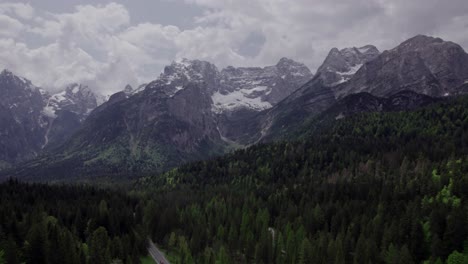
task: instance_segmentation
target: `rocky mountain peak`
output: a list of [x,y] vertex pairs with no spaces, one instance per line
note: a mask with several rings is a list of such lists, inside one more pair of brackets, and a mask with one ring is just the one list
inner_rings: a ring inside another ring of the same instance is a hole
[[358,72],[353,77],[346,85],[341,85],[334,90],[338,97],[342,97],[352,93],[367,92],[377,96],[389,96],[404,90],[410,90],[419,93],[436,97],[452,95],[458,93],[458,89],[462,84],[468,80],[468,55],[461,46],[452,42],[445,41],[441,39],[422,35],[418,35],[403,42],[395,48],[384,52],[376,58],[369,62]]
[[92,101],[95,100],[95,95],[88,86],[80,84],[75,83],[68,86],[67,86],[65,90],[68,95],[72,98],[90,100]]
[[363,64],[376,58],[380,53],[376,47],[371,45],[367,45],[359,48],[355,47],[345,48],[340,50],[337,48],[332,48],[329,53],[324,62],[318,69],[317,73],[321,73],[320,74],[325,86],[334,86],[347,81],[356,73]]
[[367,61],[369,61],[373,59],[379,55],[380,53],[380,52],[375,46],[371,45],[365,45],[357,49],[366,60]]
[[149,89],[157,89],[159,90],[168,96],[171,97],[190,83],[204,83],[204,85],[208,91],[215,91],[219,83],[219,71],[215,65],[205,61],[197,60],[181,59],[183,60],[175,61],[170,65],[165,67],[159,78],[148,85]]
[[63,110],[71,112],[77,114],[82,121],[90,112],[98,106],[98,97],[88,86],[80,84],[75,83],[70,85],[69,85],[62,91],[54,94],[45,98],[46,104],[44,108],[44,113],[51,118],[55,118],[57,111]]
[[2,94],[0,98],[0,102],[3,106],[8,108],[15,112],[15,109],[20,112],[25,111],[32,111],[32,108],[37,109],[41,109],[42,99],[42,90],[35,86],[27,79],[16,75],[8,70],[3,70],[0,76],[0,90]]
[[0,74],[0,80],[3,84],[0,88],[1,89],[13,88],[15,89],[19,88],[26,89],[34,90],[39,89],[31,83],[31,81],[25,78],[16,75],[8,69],[4,69]]
[[0,153],[0,163],[5,162],[16,162],[26,158],[32,158],[37,154],[44,142],[43,133],[48,125],[47,121],[42,118],[43,101],[41,90],[35,86],[28,80],[22,77],[16,75],[10,71],[4,70],[0,75],[0,89],[1,93],[0,100],[0,116],[2,116],[2,121],[0,124],[0,135],[2,135],[0,142],[0,147],[6,151],[5,153]]
[[132,94],[134,90],[132,86],[128,84],[127,84],[124,89],[124,91],[123,89],[124,93],[128,94]]
[[438,43],[442,43],[446,42],[443,39],[424,35],[417,35],[403,42],[394,49],[397,50],[401,51],[405,50],[414,51],[412,50],[419,48],[417,47],[422,47],[433,44]]
[[276,67],[280,68],[285,67],[291,67],[304,66],[304,64],[300,63],[286,57],[284,57],[280,59],[276,65]]
[[150,83],[147,87],[157,96],[172,97],[180,91],[186,89],[187,85],[191,83],[199,84],[207,94],[211,96],[213,103],[213,111],[219,113],[241,109],[245,109],[259,111],[269,108],[290,94],[312,78],[312,74],[308,68],[303,64],[287,58],[282,58],[276,65],[264,67],[241,67],[237,68],[232,66],[227,67],[220,72],[215,65],[205,61],[184,59],[173,62],[165,68],[158,79]]
[[281,58],[279,62],[276,64],[276,68],[278,72],[284,76],[283,80],[284,79],[288,77],[292,79],[297,77],[302,84],[304,78],[308,80],[305,81],[309,81],[313,76],[308,67],[304,64],[293,60],[288,58]]
[[213,105],[213,110],[217,113],[231,112],[244,109],[256,111],[260,111],[270,108],[289,95],[312,78],[313,76],[309,69],[303,64],[287,58],[282,58],[276,65],[264,67],[241,67],[237,68],[230,66],[221,71],[221,75],[220,88],[212,95]]
[[13,73],[7,69],[4,69],[0,74],[1,77],[5,76],[9,76],[13,75]]

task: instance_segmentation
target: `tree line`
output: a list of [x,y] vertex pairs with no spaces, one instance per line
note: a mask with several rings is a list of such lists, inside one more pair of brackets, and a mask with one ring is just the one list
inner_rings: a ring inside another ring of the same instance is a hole
[[303,140],[254,146],[214,160],[191,163],[161,175],[142,179],[138,185],[151,196],[148,212],[162,212],[158,214],[145,214],[150,234],[176,257],[176,263],[434,263],[468,263],[468,98],[463,98],[441,103],[412,112],[376,113],[360,114],[337,121],[325,129],[315,131],[313,135],[305,134]]
[[142,211],[139,199],[116,191],[106,190],[83,186],[55,186],[21,183],[14,180],[10,180],[0,185],[0,263],[14,264],[19,263],[74,263],[140,263],[140,256],[146,255],[146,232],[142,224]]

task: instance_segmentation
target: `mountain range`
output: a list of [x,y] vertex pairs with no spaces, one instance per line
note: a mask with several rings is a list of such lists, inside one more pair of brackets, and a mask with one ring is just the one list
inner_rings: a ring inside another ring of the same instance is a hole
[[[214,65],[205,61],[183,59],[168,65],[156,80],[135,89],[129,86],[122,91],[111,96],[107,102],[99,105],[100,99],[85,86],[73,85],[58,94],[51,95],[22,78],[5,71],[0,77],[0,88],[7,96],[1,101],[2,135],[0,158],[5,167],[29,159],[16,169],[4,171],[4,175],[20,177],[31,180],[74,180],[86,177],[119,175],[125,177],[164,171],[188,161],[204,159],[258,143],[299,138],[289,136],[302,134],[327,122],[361,112],[408,111],[453,96],[468,92],[468,55],[459,45],[436,38],[418,35],[387,51],[380,53],[372,44],[358,48],[332,49],[315,75],[303,64],[283,57],[276,65],[260,68],[230,67],[220,70]],[[12,110],[11,105],[26,100],[26,104]]]
[[15,75],[7,69],[0,73],[0,90],[2,94],[0,101],[1,128],[0,141],[0,167],[7,167],[22,161],[34,158],[43,151],[59,145],[67,140],[69,136],[78,130],[81,124],[93,109],[97,107],[100,97],[92,92],[87,86],[76,84],[70,85],[60,92],[52,94],[41,88],[34,86],[29,80]]

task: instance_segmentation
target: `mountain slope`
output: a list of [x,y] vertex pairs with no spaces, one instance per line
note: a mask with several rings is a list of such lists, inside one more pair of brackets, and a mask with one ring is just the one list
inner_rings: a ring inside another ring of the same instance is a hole
[[362,65],[376,58],[380,53],[376,47],[371,45],[367,45],[359,48],[354,47],[341,49],[334,48],[330,51],[322,65],[317,69],[317,74],[320,74],[325,86],[334,86],[347,81],[357,72]]
[[2,117],[2,121],[0,124],[1,135],[0,133],[0,147],[4,150],[0,152],[0,163],[6,165],[35,157],[41,150],[45,142],[44,136],[48,126],[48,120],[42,114],[43,106],[42,91],[26,79],[19,77],[8,71],[4,70],[0,75],[0,91],[2,95],[0,98],[0,113]]
[[[358,111],[406,111],[422,106],[437,100],[422,95],[434,97],[463,94],[465,90],[465,63],[466,53],[456,44],[425,36],[415,36],[394,49],[381,54],[372,46],[332,51],[321,70],[315,77],[297,90],[293,89],[310,76],[305,66],[284,58],[277,65],[263,68],[228,68],[219,72],[215,65],[207,62],[184,60],[173,63],[167,67],[158,79],[148,84],[144,91],[131,95],[124,91],[113,95],[107,103],[97,108],[79,132],[61,148],[50,155],[26,165],[17,175],[27,175],[31,177],[36,174],[46,177],[49,169],[60,171],[72,164],[80,168],[66,173],[60,177],[77,177],[81,174],[108,174],[137,175],[142,172],[162,171],[184,162],[211,157],[234,148],[245,147],[253,144],[289,138],[319,119],[321,114],[338,102],[344,110],[332,118]],[[350,79],[332,87],[323,75],[333,66],[335,74],[355,66],[361,61],[365,64],[353,75],[345,76]],[[352,97],[364,101],[354,109],[346,107],[346,96],[363,92],[370,93]],[[416,93],[401,93],[409,90]]]
[[275,105],[280,101],[288,96],[312,78],[313,76],[309,69],[305,65],[283,57],[276,65],[262,68],[256,68],[252,67],[248,68],[243,67],[239,68],[235,68],[231,66],[221,71],[221,79],[216,91],[212,96],[214,111],[218,113],[230,112],[242,109],[249,109],[257,111],[268,109]]
[[[341,99],[353,94],[364,92],[380,97],[389,97],[403,91],[412,91],[418,94],[428,95],[432,97],[455,96],[467,93],[468,89],[465,89],[468,72],[468,56],[460,46],[451,42],[446,42],[440,39],[424,36],[417,36],[404,42],[397,47],[378,55],[378,51],[372,52],[372,46],[367,46],[370,52],[369,61],[365,62],[354,75],[350,75],[348,80],[336,85],[330,84],[331,79],[327,82],[330,73],[323,73],[324,69],[330,69],[331,74],[349,69],[352,59],[345,60],[344,57],[353,58],[357,61],[356,54],[360,54],[358,48],[339,50],[333,49],[324,64],[316,75],[314,79],[273,108],[260,115],[268,117],[256,117],[251,119],[253,129],[246,130],[247,134],[252,135],[252,131],[263,131],[260,135],[254,132],[254,141],[268,141],[287,137],[289,132],[300,128],[306,119],[311,119],[325,110],[335,102],[330,97],[330,90],[337,99]],[[318,91],[327,91],[328,88],[328,97],[323,97],[324,93],[314,93]],[[318,106],[312,111],[308,111],[307,105]],[[418,107],[418,101],[409,101]],[[315,105],[307,102],[316,102],[317,99],[320,103]],[[301,99],[302,95],[308,95]],[[412,105],[406,105],[410,109]]]
[[[159,78],[148,84],[144,90],[134,94],[130,88],[111,96],[108,102],[98,107],[92,112],[76,135],[59,148],[36,160],[26,164],[14,174],[20,176],[25,176],[29,179],[46,179],[51,172],[63,179],[76,179],[83,175],[102,176],[110,174],[126,177],[152,171],[162,171],[188,161],[206,158],[224,153],[238,144],[223,134],[226,121],[235,117],[244,120],[244,113],[255,114],[262,110],[256,103],[268,105],[268,107],[289,94],[311,76],[310,71],[302,64],[283,58],[277,65],[263,68],[232,68],[219,72],[215,65],[202,61],[191,61],[185,59],[167,66]],[[212,101],[221,96],[230,98],[242,94],[240,101],[234,100],[235,104],[218,105]],[[255,103],[245,104],[245,97]],[[77,168],[72,170],[67,169],[72,165]]]
[[25,160],[30,160],[46,150],[54,148],[62,143],[78,130],[82,122],[97,105],[96,95],[87,87],[76,84],[68,87],[62,92],[51,95],[43,89],[36,87],[27,79],[18,76],[5,69],[0,75],[0,91],[2,95],[0,99],[0,115],[3,122],[0,123],[0,153],[0,168],[12,165]]
[[43,147],[47,150],[53,149],[59,146],[63,143],[80,128],[83,122],[94,109],[98,106],[99,96],[91,91],[89,87],[79,84],[71,84],[63,91],[50,95],[48,93],[44,93],[43,97],[46,102],[43,112],[49,119],[50,124],[45,136],[46,138],[46,143]]
[[[468,123],[460,120],[468,120],[468,97],[446,100],[415,111],[363,113],[336,120],[324,129],[297,141],[256,145],[216,159],[188,164],[163,174],[141,179],[138,186],[154,200],[154,211],[163,212],[153,224],[153,236],[172,253],[167,241],[175,232],[185,240],[195,242],[189,244],[189,253],[197,263],[206,260],[206,248],[220,248],[236,263],[249,263],[260,260],[265,263],[297,263],[297,255],[311,263],[366,263],[394,262],[399,263],[420,263],[438,259],[445,260],[451,255],[467,249],[465,242],[468,237],[466,213],[468,209],[468,169],[466,165],[468,152]],[[373,95],[351,95],[343,104],[352,111],[363,106],[357,99]],[[407,94],[391,99],[382,99],[397,110],[408,97],[417,99]],[[167,209],[166,203],[170,204],[178,210]],[[420,103],[428,96],[419,96]],[[176,223],[170,219],[179,219]]]
[[457,94],[458,87],[468,80],[468,55],[459,45],[452,42],[446,42],[439,38],[418,35],[402,43],[394,49],[384,52],[373,60],[363,65],[349,81],[333,88],[333,89],[338,98],[354,93],[363,92],[368,92],[378,96],[387,96],[403,90],[410,90],[420,93],[438,97]]
[[[111,97],[110,102],[99,107],[88,117],[79,133],[75,134],[71,139],[54,153],[46,156],[24,165],[25,171],[17,170],[17,175],[27,176],[27,179],[38,180],[45,178],[52,178],[51,172],[65,180],[76,180],[89,174],[93,176],[104,176],[108,174],[119,175],[130,177],[135,173],[139,173],[147,171],[160,171],[189,160],[199,159],[224,152],[225,145],[217,130],[214,115],[211,111],[210,97],[204,90],[196,84],[190,83],[174,95],[166,93],[170,87],[161,87],[161,89],[148,89],[127,99],[114,102]],[[69,170],[69,164],[74,164],[75,170]]]

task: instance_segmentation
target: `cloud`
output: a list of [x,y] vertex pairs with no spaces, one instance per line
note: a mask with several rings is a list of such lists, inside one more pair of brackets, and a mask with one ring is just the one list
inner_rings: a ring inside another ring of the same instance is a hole
[[[176,9],[172,9],[173,23],[161,24],[156,16],[152,21],[134,24],[131,18],[138,17],[138,13],[130,14],[128,6],[117,3],[109,3],[105,5],[81,5],[70,8],[71,12],[52,12],[40,9],[39,1],[34,8],[30,4],[0,2],[0,67],[8,68],[30,79],[36,84],[52,90],[61,88],[71,82],[87,83],[106,94],[120,90],[127,84],[136,85],[154,80],[162,69],[174,59],[187,58],[208,60],[222,67],[229,65],[244,66],[262,66],[276,63],[278,59],[285,56],[304,62],[313,70],[321,64],[332,47],[343,47],[373,44],[382,49],[392,48],[405,39],[417,34],[436,35],[468,47],[468,5],[465,0],[416,0],[409,2],[405,0],[328,0],[166,0],[165,4],[174,3],[186,5],[186,9],[205,10],[194,17],[180,17]],[[180,19],[193,21],[192,26],[181,28],[175,26]]]
[[34,11],[33,7],[29,4],[19,3],[0,3],[0,13],[13,15],[19,17],[19,18],[28,20],[33,18],[34,16]]
[[[58,90],[73,82],[79,82],[89,84],[99,88],[105,93],[118,90],[129,82],[138,82],[137,73],[131,69],[122,70],[130,67],[126,58],[132,58],[131,51],[123,49],[125,41],[118,41],[118,34],[129,27],[130,17],[125,7],[114,3],[102,6],[96,6],[88,5],[75,7],[74,12],[61,14],[43,13],[27,26],[27,31],[31,40],[27,43],[11,38],[0,39],[0,60],[3,67],[8,68],[30,79],[36,84],[50,90]],[[13,26],[1,27],[11,29],[6,32],[0,31],[2,35],[12,35],[24,28],[23,24],[6,15],[0,15],[0,25],[7,23],[15,26],[16,30],[11,30]],[[30,44],[36,42],[47,43],[33,49]]]
[[18,35],[24,28],[23,24],[19,21],[15,19],[5,15],[0,14],[0,36],[5,37],[14,37]]
[[[333,47],[344,47],[374,44],[383,49],[392,48],[402,41],[417,34],[437,35],[448,40],[457,40],[463,47],[468,47],[467,27],[468,21],[468,5],[465,0],[444,1],[440,0],[416,0],[412,1],[400,0],[391,1],[381,0],[358,0],[354,1],[334,0],[327,1],[319,0],[297,0],[293,1],[283,0],[185,0],[187,3],[206,7],[207,11],[204,15],[197,18],[198,23],[205,26],[214,28],[223,32],[217,35],[224,35],[228,42],[233,43],[230,47],[237,45],[237,40],[249,35],[253,32],[262,32],[266,40],[256,56],[243,56],[234,63],[253,65],[258,64],[262,65],[274,63],[279,57],[286,56],[305,62],[313,69],[317,68],[323,61],[329,50]],[[224,54],[229,54],[231,50],[224,48]],[[230,61],[220,61],[222,65]],[[223,58],[218,54],[215,58]],[[233,56],[224,56],[231,59]]]

